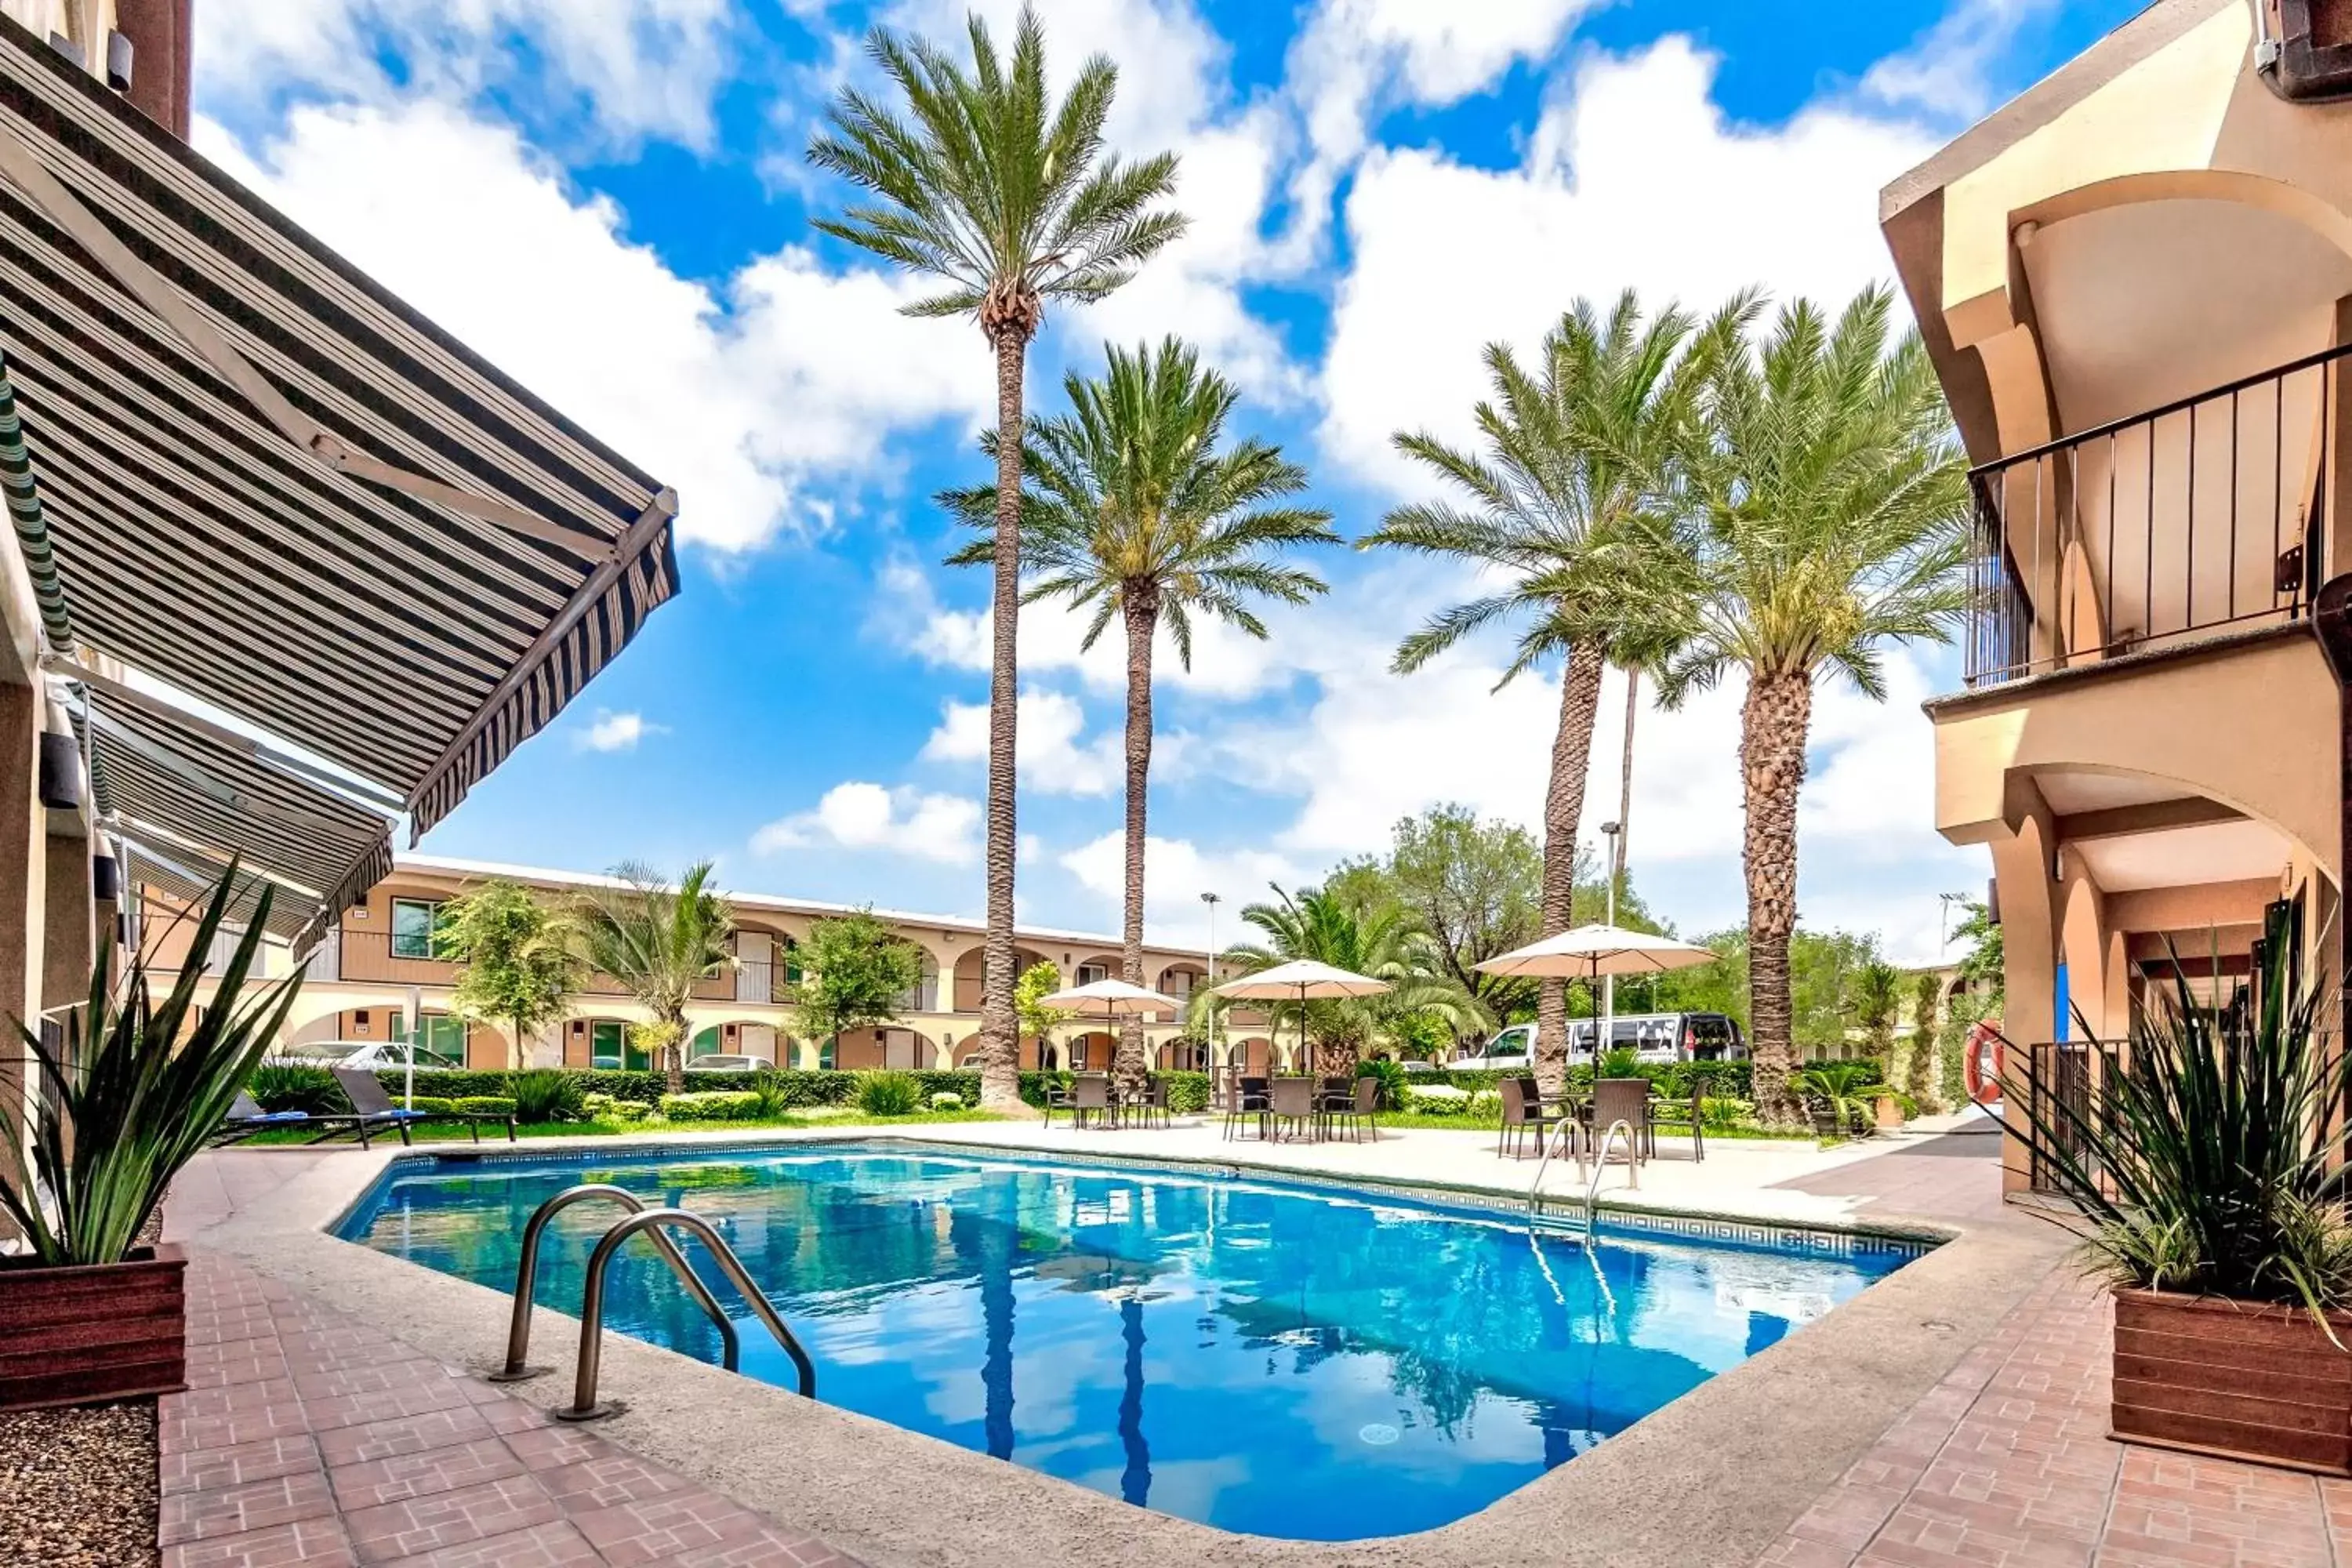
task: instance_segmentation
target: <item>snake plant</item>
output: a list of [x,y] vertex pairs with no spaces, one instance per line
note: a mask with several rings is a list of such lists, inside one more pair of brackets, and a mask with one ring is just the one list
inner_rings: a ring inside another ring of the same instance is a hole
[[[167,992],[153,994],[143,960],[134,953],[119,985],[109,984],[113,967],[110,941],[101,941],[86,998],[65,1016],[61,1047],[45,1044],[38,1030],[16,1021],[41,1093],[26,1084],[28,1108],[13,1113],[0,1104],[0,1208],[22,1233],[38,1264],[56,1267],[116,1264],[129,1256],[172,1180],[204,1146],[263,1053],[278,1037],[299,988],[300,973],[261,985],[253,975],[269,909],[269,889],[265,882],[248,923],[202,1002],[196,992],[207,968],[193,961],[180,970]],[[237,889],[238,868],[234,863],[208,897],[187,951],[209,953]]]

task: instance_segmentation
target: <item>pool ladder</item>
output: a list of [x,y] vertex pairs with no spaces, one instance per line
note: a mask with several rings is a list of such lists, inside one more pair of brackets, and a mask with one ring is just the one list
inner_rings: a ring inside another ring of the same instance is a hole
[[632,1192],[610,1184],[582,1184],[542,1202],[528,1221],[522,1237],[505,1364],[488,1381],[518,1381],[539,1374],[527,1364],[540,1244],[547,1225],[562,1209],[588,1199],[613,1202],[631,1211],[607,1229],[592,1253],[586,1269],[573,1405],[553,1413],[561,1421],[588,1421],[615,1413],[620,1406],[597,1402],[604,1298],[611,1262],[629,1237],[644,1231],[691,1297],[704,1309],[720,1332],[724,1369],[739,1371],[740,1341],[733,1322],[667,1232],[682,1228],[700,1240],[796,1369],[799,1394],[814,1399],[815,1370],[803,1348],[750,1277],[734,1251],[707,1219],[687,1209],[648,1206]]
[[[1633,1186],[1638,1189],[1640,1163],[1636,1134],[1630,1121],[1621,1118],[1612,1122],[1599,1142],[1586,1190],[1581,1199],[1544,1194],[1542,1184],[1546,1169],[1562,1134],[1574,1137],[1581,1129],[1574,1120],[1561,1120],[1548,1136],[1528,1196],[1527,1222],[1530,1234],[1542,1233],[1568,1236],[1588,1244],[1597,1228],[1598,1193],[1608,1166],[1608,1154],[1622,1132]],[[1582,1174],[1583,1158],[1576,1156]]]

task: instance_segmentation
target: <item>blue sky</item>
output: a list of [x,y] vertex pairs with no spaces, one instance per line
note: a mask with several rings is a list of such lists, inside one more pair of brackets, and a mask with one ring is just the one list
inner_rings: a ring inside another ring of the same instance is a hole
[[[807,226],[843,196],[802,157],[831,92],[870,75],[857,41],[875,21],[945,36],[965,9],[949,0],[285,0],[198,6],[197,144],[433,317],[680,491],[687,591],[549,733],[527,746],[425,842],[436,852],[591,870],[629,856],[672,868],[708,855],[741,888],[955,913],[978,912],[986,583],[938,564],[950,539],[930,494],[977,476],[972,439],[992,413],[992,367],[973,327],[898,316],[916,289]],[[2129,15],[2129,0],[1079,0],[1041,6],[1060,70],[1103,48],[1123,68],[1112,139],[1127,153],[1175,149],[1193,233],[1107,304],[1053,314],[1032,361],[1032,407],[1055,407],[1063,370],[1097,364],[1102,342],[1183,333],[1245,391],[1240,426],[1285,446],[1351,538],[1423,486],[1387,446],[1399,427],[1462,432],[1487,340],[1531,343],[1571,300],[1629,288],[1706,308],[1745,283],[1834,300],[1891,274],[1874,224],[1878,186]],[[1538,817],[1557,689],[1550,670],[1494,693],[1501,649],[1476,646],[1409,679],[1385,671],[1395,640],[1467,586],[1444,568],[1336,550],[1318,561],[1333,591],[1261,644],[1210,635],[1187,674],[1163,648],[1150,867],[1154,935],[1199,942],[1204,889],[1239,903],[1382,845],[1395,817],[1444,799],[1529,823]],[[1981,854],[1944,847],[1926,826],[1932,749],[1918,700],[1957,683],[1947,652],[1897,658],[1886,706],[1824,690],[1805,804],[1802,919],[1878,932],[1905,959],[1936,952],[1938,889],[1981,888]],[[1022,914],[1045,924],[1116,928],[1119,664],[1108,647],[1085,656],[1067,616],[1034,609],[1024,619]],[[1740,918],[1736,689],[1636,721],[1635,877],[1662,914],[1696,931]],[[1587,828],[1612,816],[1622,688],[1611,689]]]

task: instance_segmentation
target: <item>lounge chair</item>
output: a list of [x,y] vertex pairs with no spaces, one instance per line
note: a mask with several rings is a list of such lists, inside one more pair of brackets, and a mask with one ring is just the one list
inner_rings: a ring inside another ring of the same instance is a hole
[[208,1140],[214,1148],[237,1143],[265,1131],[291,1128],[311,1129],[324,1122],[353,1122],[353,1118],[318,1115],[298,1110],[266,1111],[245,1090],[238,1090],[226,1117]]
[[1508,1148],[1516,1158],[1527,1133],[1533,1131],[1539,1145],[1550,1136],[1551,1129],[1564,1119],[1563,1113],[1545,1110],[1536,1082],[1532,1078],[1508,1077],[1500,1080],[1502,1119],[1496,1152],[1500,1158]]
[[1223,1136],[1229,1140],[1233,1138],[1237,1126],[1245,1128],[1250,1118],[1257,1118],[1261,1137],[1265,1133],[1265,1119],[1270,1110],[1269,1079],[1244,1077],[1234,1079],[1226,1101]]
[[[415,1111],[394,1106],[383,1086],[371,1070],[337,1067],[332,1073],[352,1106],[362,1146],[368,1145],[371,1130],[396,1129],[404,1146],[410,1143],[409,1127],[416,1123],[457,1121],[467,1125],[474,1142],[478,1144],[481,1123],[503,1124],[510,1142],[517,1141],[513,1113],[489,1113],[450,1111]],[[327,1141],[340,1129],[323,1133],[315,1142]]]
[[1344,1125],[1351,1131],[1357,1141],[1360,1142],[1364,1129],[1370,1128],[1374,1142],[1379,1140],[1376,1115],[1381,1088],[1380,1079],[1367,1076],[1356,1079],[1353,1095],[1327,1108],[1326,1118],[1336,1126]]
[[1108,1127],[1112,1124],[1112,1106],[1109,1079],[1106,1074],[1081,1074],[1073,1080],[1070,1108],[1074,1128],[1084,1128],[1091,1118],[1099,1126]]
[[1696,1083],[1687,1102],[1660,1097],[1652,1099],[1647,1108],[1649,1114],[1648,1136],[1652,1153],[1655,1152],[1657,1133],[1662,1129],[1670,1131],[1687,1131],[1692,1141],[1695,1162],[1704,1162],[1704,1083]]

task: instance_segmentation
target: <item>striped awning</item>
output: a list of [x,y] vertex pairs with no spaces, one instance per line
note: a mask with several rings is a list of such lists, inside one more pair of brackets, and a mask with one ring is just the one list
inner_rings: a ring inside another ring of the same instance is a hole
[[246,870],[278,884],[270,923],[305,952],[328,924],[392,869],[391,818],[339,793],[299,762],[194,714],[101,678],[85,676],[86,708],[73,717],[89,753],[94,791],[102,819],[157,858],[216,880],[233,856]]
[[[228,866],[178,845],[127,836],[123,844],[125,885],[159,898],[179,918],[189,920],[191,931]],[[224,921],[237,926],[249,924],[258,906],[258,897],[265,885],[273,890],[268,931],[290,942],[301,935],[308,921],[302,900],[265,878],[242,868]],[[143,940],[152,942],[156,933],[150,931]]]
[[[72,629],[81,642],[396,794],[421,836],[521,742],[546,725],[677,588],[670,492],[452,340],[27,33],[0,17],[0,335]],[[627,340],[614,337],[614,374],[626,374]]]

